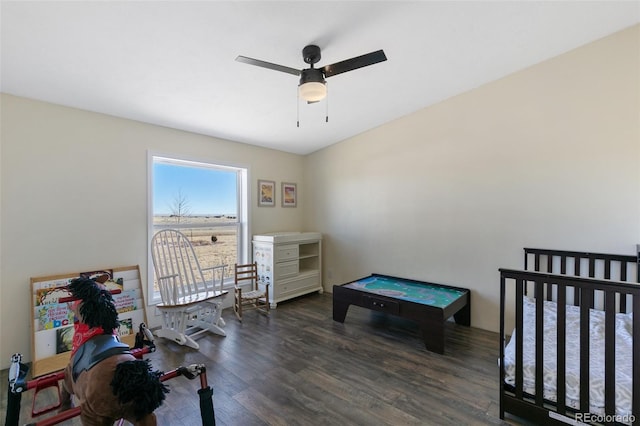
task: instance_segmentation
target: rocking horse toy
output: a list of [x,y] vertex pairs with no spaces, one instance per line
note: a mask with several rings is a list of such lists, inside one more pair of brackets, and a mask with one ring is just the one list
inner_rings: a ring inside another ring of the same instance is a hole
[[[35,388],[37,392],[45,387],[58,386],[58,381],[62,382],[58,404],[37,412],[32,409],[32,415],[38,415],[59,408],[58,414],[42,423],[32,423],[36,425],[52,425],[79,415],[84,426],[111,425],[119,419],[126,420],[134,425],[144,426],[157,424],[154,410],[162,404],[169,390],[162,382],[179,375],[192,379],[201,376],[200,403],[203,425],[215,425],[212,400],[212,389],[206,385],[206,368],[202,365],[180,367],[166,374],[152,370],[148,360],[142,360],[142,354],[154,351],[153,337],[144,324],[140,325],[134,350],[118,340],[117,331],[119,325],[118,316],[111,294],[103,285],[90,278],[81,277],[71,281],[67,288],[73,301],[69,305],[75,316],[73,346],[69,363],[63,371],[26,382],[27,366],[21,363],[21,355],[14,354],[9,374],[9,388],[7,408],[6,426],[17,426],[20,408],[20,398],[23,391]],[[71,408],[73,395],[76,408]]]
[[70,361],[65,370],[65,378],[63,382],[62,409],[70,408],[71,394],[75,395],[77,405],[81,407],[81,419],[84,425],[103,425],[112,424],[121,417],[135,425],[156,425],[156,419],[153,411],[161,405],[169,391],[167,387],[159,381],[160,372],[152,370],[147,360],[139,360],[132,356],[128,345],[120,342],[114,333],[119,327],[118,315],[110,292],[100,286],[97,282],[87,278],[79,278],[71,281],[68,288],[74,298],[80,299],[72,303],[71,308],[78,320],[74,325],[73,347]]

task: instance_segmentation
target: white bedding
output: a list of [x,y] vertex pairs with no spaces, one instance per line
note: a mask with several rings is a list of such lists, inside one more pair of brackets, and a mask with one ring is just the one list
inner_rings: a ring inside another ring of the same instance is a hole
[[[627,314],[616,314],[616,358],[615,362],[616,376],[615,382],[616,394],[616,415],[625,416],[631,415],[632,381],[632,313]],[[603,311],[591,310],[590,325],[590,412],[594,414],[604,414],[604,331],[605,315]],[[580,307],[567,305],[566,313],[566,404],[573,408],[579,408],[580,374]],[[556,303],[544,301],[544,378],[543,395],[546,400],[556,401]],[[523,389],[527,394],[535,395],[535,301],[524,297],[523,322],[524,338],[523,349]],[[505,382],[515,386],[515,329],[511,339],[505,350]]]

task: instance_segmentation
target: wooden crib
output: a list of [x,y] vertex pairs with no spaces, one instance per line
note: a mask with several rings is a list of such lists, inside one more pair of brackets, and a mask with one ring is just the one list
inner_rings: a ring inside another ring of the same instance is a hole
[[[525,270],[500,269],[501,283],[500,322],[500,418],[509,413],[543,424],[573,424],[577,421],[590,424],[640,424],[640,315],[633,314],[640,312],[640,258],[638,254],[634,256],[525,248]],[[515,326],[506,328],[512,318]]]

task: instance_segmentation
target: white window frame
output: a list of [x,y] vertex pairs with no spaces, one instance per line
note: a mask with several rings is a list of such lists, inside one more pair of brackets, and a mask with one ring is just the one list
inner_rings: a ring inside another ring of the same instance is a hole
[[[237,173],[237,189],[238,193],[237,218],[237,258],[239,263],[247,263],[250,257],[250,227],[249,220],[250,214],[249,209],[251,196],[249,183],[249,170],[246,165],[232,164],[202,159],[195,159],[173,154],[166,154],[148,151],[147,156],[147,180],[148,184],[147,191],[148,198],[147,219],[148,230],[147,237],[147,271],[147,305],[154,305],[161,302],[160,294],[154,290],[154,268],[151,255],[150,244],[154,233],[153,184],[154,180],[153,167],[156,162],[162,162],[170,164],[210,168],[220,170],[233,171]],[[224,288],[231,288],[234,284],[229,280],[225,280]]]

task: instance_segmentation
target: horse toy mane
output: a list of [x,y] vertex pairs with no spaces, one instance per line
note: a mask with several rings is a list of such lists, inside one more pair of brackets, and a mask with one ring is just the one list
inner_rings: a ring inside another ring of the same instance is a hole
[[111,293],[105,288],[100,287],[95,281],[87,278],[79,278],[71,281],[68,287],[69,290],[74,297],[82,301],[79,307],[79,312],[81,321],[91,328],[100,327],[105,330],[105,334],[111,334],[113,330],[119,326],[118,315]]
[[118,315],[111,293],[100,283],[86,277],[80,277],[71,281],[68,288],[74,298],[79,299],[72,306],[77,318],[74,328],[75,332],[71,359],[66,368],[62,396],[62,411],[71,406],[71,395],[74,395],[76,404],[81,406],[81,421],[85,426],[111,424],[122,418],[136,425],[157,425],[153,411],[162,404],[169,390],[160,380],[161,372],[153,371],[148,360],[138,360],[130,352],[128,346],[120,342],[114,334],[119,325]]

